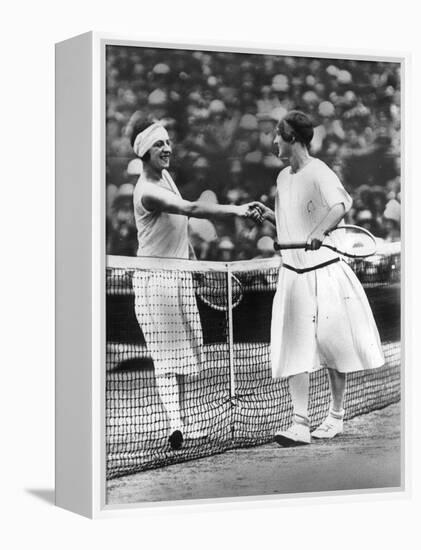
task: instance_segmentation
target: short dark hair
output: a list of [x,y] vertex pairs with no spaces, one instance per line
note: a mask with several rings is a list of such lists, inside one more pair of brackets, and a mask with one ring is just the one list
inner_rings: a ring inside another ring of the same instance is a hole
[[309,116],[302,112],[297,110],[292,110],[281,120],[278,126],[280,135],[285,141],[289,142],[295,139],[295,141],[302,143],[308,147],[312,140],[314,132],[313,128],[313,124]]
[[143,131],[152,124],[150,121],[146,121],[143,119],[139,120],[137,120],[133,125],[130,132],[130,141],[132,148],[134,145],[135,140],[137,136],[137,135]]
[[150,159],[150,152],[148,151],[141,157],[139,158],[144,162],[148,162]]

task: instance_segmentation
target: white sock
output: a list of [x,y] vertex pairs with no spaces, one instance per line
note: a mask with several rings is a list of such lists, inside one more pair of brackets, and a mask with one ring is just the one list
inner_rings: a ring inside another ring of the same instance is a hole
[[329,412],[329,416],[334,419],[339,421],[343,420],[345,412],[343,408],[339,411],[336,411],[332,408],[330,408]]
[[180,398],[178,382],[175,374],[168,376],[157,376],[156,379],[157,388],[164,408],[167,414],[171,430],[181,430],[183,426],[180,408]]
[[300,414],[294,413],[293,421],[294,423],[303,425],[309,427],[310,424],[308,416],[304,416]]

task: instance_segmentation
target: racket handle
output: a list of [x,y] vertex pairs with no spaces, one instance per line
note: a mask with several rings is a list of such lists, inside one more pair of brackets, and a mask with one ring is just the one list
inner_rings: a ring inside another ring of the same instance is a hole
[[299,243],[280,243],[274,242],[274,249],[277,251],[281,250],[298,249],[303,249],[305,248],[307,243],[303,242]]

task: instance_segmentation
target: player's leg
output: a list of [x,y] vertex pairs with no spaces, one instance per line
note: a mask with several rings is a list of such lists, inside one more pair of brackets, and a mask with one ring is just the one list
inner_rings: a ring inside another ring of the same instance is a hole
[[329,369],[328,370],[330,385],[332,400],[332,404],[331,408],[334,412],[339,413],[343,412],[343,408],[345,395],[346,385],[346,373],[339,372],[335,369]]
[[[180,378],[180,405],[183,411],[184,423],[183,435],[186,440],[202,439],[207,437],[207,432],[202,429],[199,421],[201,416],[196,409],[200,405],[199,401],[201,397],[199,394],[194,407],[191,402],[189,407],[185,408],[184,389],[189,380],[194,380],[194,376],[200,373],[205,360],[202,328],[199,311],[197,306],[192,277],[190,273],[178,273],[178,298],[180,318],[181,323],[179,328],[178,339],[182,347],[182,354],[179,354],[183,363],[183,369]],[[193,376],[191,379],[189,375]]]
[[271,332],[271,352],[272,374],[273,378],[288,378],[289,389],[294,413],[292,426],[285,431],[278,432],[275,436],[275,440],[281,445],[292,445],[311,443],[308,414],[309,382],[309,372],[318,365],[318,356],[315,335],[315,316],[317,312],[317,304],[314,298],[315,290],[315,273],[301,274],[285,269],[280,269],[277,290],[273,302]]
[[313,437],[321,439],[330,439],[343,432],[344,404],[346,385],[346,373],[341,373],[334,369],[328,369],[331,394],[331,403],[328,415],[321,425],[312,432]]
[[307,444],[311,442],[308,413],[309,387],[309,374],[306,372],[291,376],[288,380],[290,393],[293,406],[293,422],[288,430],[278,432],[275,436],[275,441],[282,446],[289,446]]
[[176,375],[172,374],[170,375],[156,375],[156,381],[157,387],[162,403],[167,415],[170,426],[170,430],[169,443],[173,449],[177,449],[181,448],[183,441],[183,423],[181,418],[180,401],[180,394],[179,387]]
[[304,420],[308,422],[308,409],[309,387],[309,374],[305,372],[289,377],[288,381],[291,398],[293,404],[294,418],[294,422]]
[[[193,290],[185,283],[192,279],[182,275],[170,277],[167,273],[158,272],[154,273],[140,271],[135,273],[133,284],[135,292],[135,313],[154,363],[157,388],[170,425],[170,432],[169,441],[172,448],[177,449],[182,446],[183,438],[194,438],[203,436],[185,429],[182,421],[181,412],[180,388],[177,376],[185,374],[196,374],[199,370],[201,359],[202,347],[200,318],[195,306]],[[194,337],[190,328],[194,324],[196,337]],[[190,302],[186,303],[187,298]]]

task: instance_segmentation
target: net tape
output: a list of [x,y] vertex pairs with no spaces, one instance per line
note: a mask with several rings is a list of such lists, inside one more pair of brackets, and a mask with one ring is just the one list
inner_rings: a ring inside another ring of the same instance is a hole
[[[232,448],[256,445],[270,441],[277,430],[287,428],[291,420],[292,409],[286,380],[272,380],[269,353],[271,310],[280,259],[222,263],[158,259],[108,257],[106,279],[107,300],[106,315],[106,438],[107,458],[106,467],[108,479],[148,469],[218,453]],[[387,364],[382,368],[348,375],[345,409],[347,419],[383,407],[400,400],[400,250],[378,256],[368,259],[350,262],[365,287],[379,330]],[[186,432],[199,430],[206,433],[206,438],[185,440],[182,449],[174,451],[168,445],[169,423],[157,386],[156,377],[160,368],[167,370],[169,364],[175,373],[188,376],[177,376],[180,392],[180,408]],[[228,293],[228,277],[232,274],[240,281],[243,291],[242,301],[230,311],[211,308],[195,292],[204,274],[212,280],[218,293]],[[329,388],[325,369],[311,374],[310,422],[313,428],[325,417],[329,406]]]

